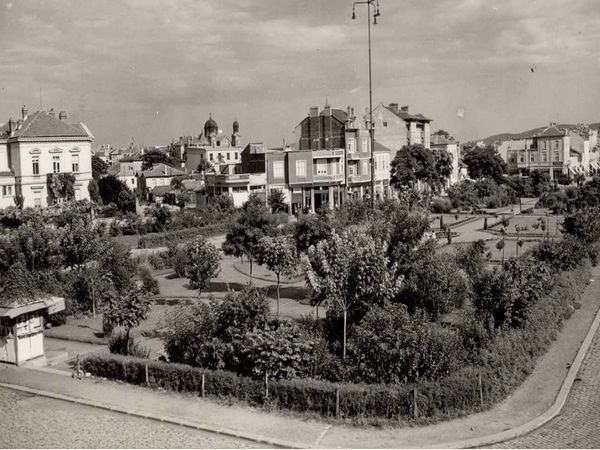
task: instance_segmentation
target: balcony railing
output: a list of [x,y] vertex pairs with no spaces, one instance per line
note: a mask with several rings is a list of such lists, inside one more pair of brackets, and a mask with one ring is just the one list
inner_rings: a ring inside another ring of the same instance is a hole
[[314,150],[312,153],[313,158],[321,158],[342,157],[344,154],[344,149],[333,149],[329,150]]

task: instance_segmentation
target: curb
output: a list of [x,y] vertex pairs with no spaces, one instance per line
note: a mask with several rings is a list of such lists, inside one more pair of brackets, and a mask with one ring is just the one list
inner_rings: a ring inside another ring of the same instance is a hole
[[519,437],[535,430],[547,423],[560,414],[565,405],[576,377],[593,339],[600,325],[600,309],[599,309],[569,369],[554,403],[550,407],[547,411],[527,422],[514,428],[494,434],[482,437],[450,442],[430,447],[432,448],[467,448],[484,447]]
[[276,439],[265,436],[236,430],[224,427],[201,423],[196,423],[168,416],[156,416],[139,410],[123,408],[99,402],[92,401],[27,387],[4,383],[0,382],[0,387],[28,393],[35,395],[68,402],[132,416],[184,427],[197,430],[210,432],[220,435],[237,438],[281,448],[310,448],[311,444],[304,444],[291,441]]

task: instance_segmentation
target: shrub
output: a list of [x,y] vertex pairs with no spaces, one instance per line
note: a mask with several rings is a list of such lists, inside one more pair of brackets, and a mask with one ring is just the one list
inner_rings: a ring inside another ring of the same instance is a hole
[[222,223],[218,224],[208,225],[202,227],[172,231],[168,231],[151,235],[146,235],[139,238],[139,248],[149,248],[165,246],[169,244],[186,242],[195,238],[201,235],[205,237],[226,233],[228,229],[228,223]]
[[152,294],[156,295],[160,293],[159,284],[157,280],[152,276],[152,272],[150,268],[146,265],[141,265],[138,270],[142,284],[143,289]]
[[128,337],[125,331],[120,332],[112,335],[109,340],[108,346],[111,353],[123,355],[128,355],[133,357],[148,358],[150,353],[150,350],[142,346],[136,342],[133,336]]
[[541,241],[536,248],[532,249],[532,256],[540,262],[544,262],[557,271],[563,271],[572,269],[578,266],[588,255],[588,253],[585,246],[575,238],[566,234],[562,239],[554,241],[546,240]]
[[432,213],[448,213],[450,212],[452,208],[452,204],[450,200],[446,198],[435,198],[431,203],[430,208]]

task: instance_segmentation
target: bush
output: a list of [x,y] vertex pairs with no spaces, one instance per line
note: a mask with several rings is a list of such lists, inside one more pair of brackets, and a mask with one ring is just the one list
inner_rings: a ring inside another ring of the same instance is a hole
[[448,213],[450,212],[452,208],[452,204],[450,200],[446,198],[435,198],[431,203],[430,208],[432,213]]
[[228,223],[221,223],[219,224],[207,225],[202,227],[173,231],[168,231],[151,235],[142,236],[139,240],[139,248],[151,248],[165,246],[175,243],[181,243],[189,241],[201,235],[207,237],[226,233],[228,230]]
[[159,284],[157,280],[152,276],[152,272],[150,268],[146,265],[142,265],[138,268],[139,272],[140,278],[143,284],[143,289],[152,294],[156,295],[160,293]]
[[576,267],[588,256],[588,252],[585,246],[575,238],[566,234],[562,239],[554,241],[545,240],[541,241],[536,248],[532,249],[532,256],[539,261],[546,263],[556,271],[561,271],[570,270]]

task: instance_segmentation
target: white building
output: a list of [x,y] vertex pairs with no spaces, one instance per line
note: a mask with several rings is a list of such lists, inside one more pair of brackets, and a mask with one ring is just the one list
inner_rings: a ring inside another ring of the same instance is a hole
[[108,173],[113,175],[126,184],[129,189],[133,190],[138,188],[138,174],[140,174],[142,170],[143,160],[141,154],[129,156],[120,160],[109,169]]
[[10,119],[8,123],[0,127],[0,208],[15,205],[15,196],[19,194],[23,196],[23,203],[25,207],[39,206],[46,207],[51,199],[48,183],[48,175],[55,173],[72,173],[75,177],[75,199],[89,199],[88,184],[92,178],[91,159],[91,143],[94,137],[84,123],[74,124],[67,123],[67,114],[62,110],[56,119],[54,111],[38,111],[29,115],[27,109],[23,106],[22,117],[18,122]]
[[175,177],[186,175],[184,171],[178,169],[167,165],[163,163],[159,163],[154,165],[152,169],[143,171],[139,175],[138,186],[141,188],[151,190],[156,187],[161,186],[170,186],[172,179]]

